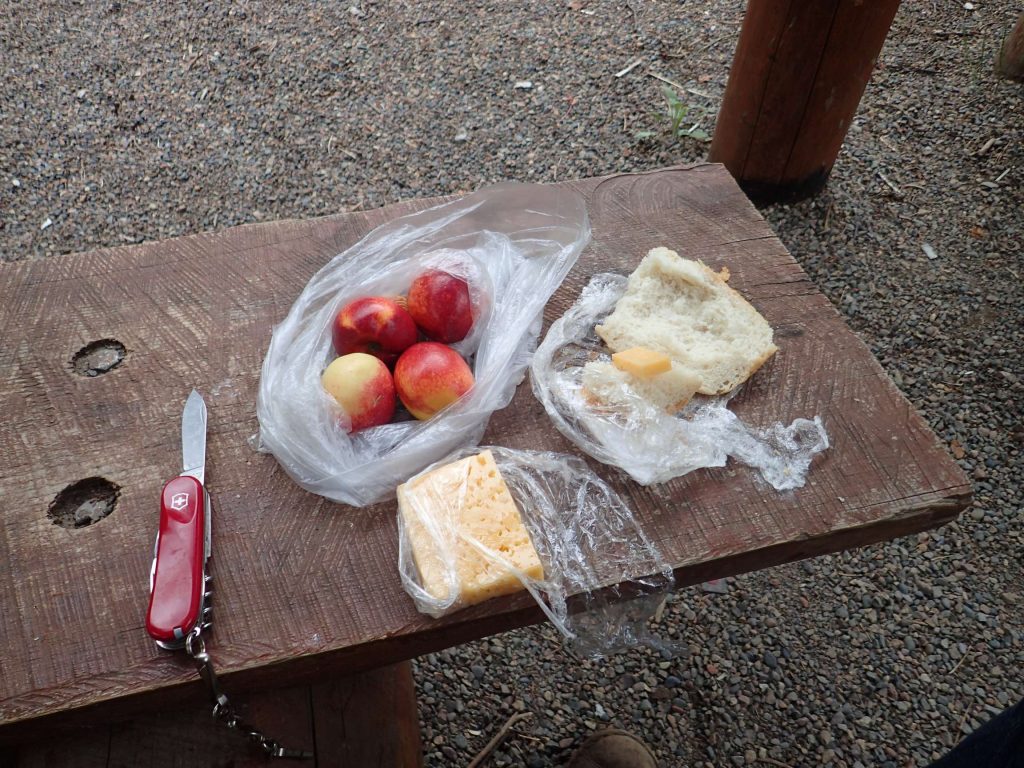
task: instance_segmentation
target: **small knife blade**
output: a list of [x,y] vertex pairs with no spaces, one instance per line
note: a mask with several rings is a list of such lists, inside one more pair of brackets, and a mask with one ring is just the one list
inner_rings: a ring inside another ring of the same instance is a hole
[[182,450],[183,470],[182,474],[196,478],[200,483],[204,483],[207,422],[207,408],[205,402],[199,392],[193,389],[187,399],[182,415]]

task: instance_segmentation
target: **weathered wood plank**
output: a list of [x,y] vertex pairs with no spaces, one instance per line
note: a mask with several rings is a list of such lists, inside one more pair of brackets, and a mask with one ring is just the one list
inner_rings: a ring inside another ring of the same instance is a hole
[[[39,725],[49,729],[78,718],[116,718],[201,695],[193,669],[182,656],[158,651],[142,628],[158,489],[178,467],[180,409],[191,386],[202,390],[209,406],[208,482],[214,501],[215,628],[208,645],[229,690],[290,685],[391,663],[536,620],[540,615],[523,596],[500,599],[438,621],[417,614],[398,582],[395,514],[391,503],[360,510],[334,505],[295,487],[270,457],[253,452],[246,441],[256,432],[254,401],[259,368],[273,327],[318,266],[385,219],[434,203],[414,200],[379,211],[247,227],[127,248],[0,266],[0,411],[0,457],[6,470],[0,478],[0,609],[0,651],[6,661],[0,683],[0,739],[26,735],[25,720],[64,713]],[[561,314],[596,270],[630,271],[650,246],[666,245],[731,270],[734,282],[778,330],[779,353],[733,402],[751,424],[821,414],[834,446],[816,461],[806,488],[782,494],[769,490],[746,468],[705,470],[660,486],[641,489],[616,471],[593,465],[624,493],[685,583],[860,545],[941,524],[966,505],[970,491],[966,479],[867,350],[809,281],[720,165],[585,180],[571,185],[588,198],[594,239],[544,313],[547,324]],[[106,477],[121,489],[112,515],[85,528],[66,530],[47,520],[47,505],[66,484],[91,476]],[[512,446],[574,450],[554,429],[524,383],[511,406],[493,417],[485,441]],[[129,350],[122,365],[90,379],[72,373],[68,361],[80,347],[99,338],[118,338]]]

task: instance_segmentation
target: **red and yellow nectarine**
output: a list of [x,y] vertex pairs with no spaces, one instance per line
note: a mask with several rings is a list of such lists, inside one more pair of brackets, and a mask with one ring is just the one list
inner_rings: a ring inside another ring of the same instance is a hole
[[422,342],[412,346],[401,355],[395,366],[394,381],[399,398],[414,417],[421,420],[428,419],[458,399],[473,386],[474,378],[471,370],[463,358],[451,348],[437,342]]
[[407,301],[409,313],[428,339],[445,343],[454,343],[462,340],[469,334],[474,321],[468,285],[465,280],[440,270],[430,270],[416,277],[409,290]]
[[386,365],[379,359],[362,352],[349,354],[336,358],[324,371],[321,377],[322,386],[338,403],[351,421],[350,433],[387,423],[393,418],[396,406],[396,391],[392,376]]
[[339,355],[361,352],[373,355],[389,365],[394,364],[400,354],[417,341],[418,333],[413,316],[394,299],[386,297],[364,297],[352,301],[339,311],[335,318],[332,329],[332,338],[335,351]]

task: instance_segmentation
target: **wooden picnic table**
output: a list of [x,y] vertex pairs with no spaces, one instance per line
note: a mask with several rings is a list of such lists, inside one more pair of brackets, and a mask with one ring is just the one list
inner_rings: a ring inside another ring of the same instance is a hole
[[[207,644],[229,695],[251,696],[253,720],[270,701],[286,701],[289,721],[256,723],[323,751],[352,749],[374,708],[399,707],[405,714],[392,718],[416,738],[409,659],[543,619],[524,594],[483,603],[438,621],[417,613],[398,580],[395,506],[342,507],[299,489],[273,459],[249,446],[258,428],[253,405],[264,351],[275,325],[312,274],[330,258],[387,220],[439,201],[414,201],[306,221],[274,221],[157,242],[0,266],[0,742],[46,741],[22,748],[22,765],[163,764],[154,757],[168,728],[193,740],[222,728],[208,720],[205,692],[189,659],[154,646],[143,625],[161,484],[180,469],[180,416],[184,399],[193,386],[203,393],[209,407],[207,482],[213,497],[214,627]],[[971,502],[970,483],[867,349],[815,287],[725,170],[715,163],[563,183],[586,197],[594,238],[545,311],[545,327],[566,310],[595,271],[631,271],[650,247],[666,245],[717,268],[728,266],[732,284],[747,296],[775,328],[779,351],[733,401],[734,410],[753,426],[821,415],[832,447],[814,461],[806,487],[777,493],[744,466],[702,470],[671,482],[643,488],[609,467],[590,462],[627,500],[672,565],[680,586],[851,548],[946,524]],[[553,428],[526,381],[509,407],[494,415],[483,443],[577,451]],[[45,763],[64,733],[76,738],[78,761]],[[112,512],[83,527],[63,527],[50,518],[76,511],[98,518],[113,504]],[[389,690],[390,703],[356,707],[352,690]],[[340,731],[322,717],[364,717],[363,727]],[[124,346],[123,361],[109,347],[112,339]],[[406,756],[418,754],[418,742],[402,747]]]

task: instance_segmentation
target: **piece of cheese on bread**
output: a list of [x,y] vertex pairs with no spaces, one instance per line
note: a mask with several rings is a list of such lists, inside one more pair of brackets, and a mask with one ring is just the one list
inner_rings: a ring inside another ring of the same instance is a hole
[[513,571],[480,551],[473,542],[477,542],[508,564],[534,579],[543,579],[543,568],[515,503],[489,449],[480,453],[440,467],[399,486],[397,490],[399,509],[423,589],[437,600],[465,605],[471,605],[496,596],[513,593],[523,588]]
[[667,355],[642,347],[634,347],[612,354],[612,363],[618,369],[642,379],[650,378],[671,370],[672,366],[671,360]]
[[669,370],[655,375],[641,376],[622,370],[612,363],[604,361],[592,361],[583,366],[581,382],[586,397],[594,404],[607,406],[615,410],[629,410],[637,397],[670,414],[676,414],[688,403],[701,384],[701,379],[689,372],[671,364]]
[[700,378],[699,393],[708,395],[725,394],[747,379],[777,351],[771,326],[739,293],[727,285],[726,279],[699,261],[686,260],[667,248],[655,248],[647,254],[629,278],[626,291],[604,323],[596,326],[596,332],[614,353],[640,346],[671,357],[674,368]]

